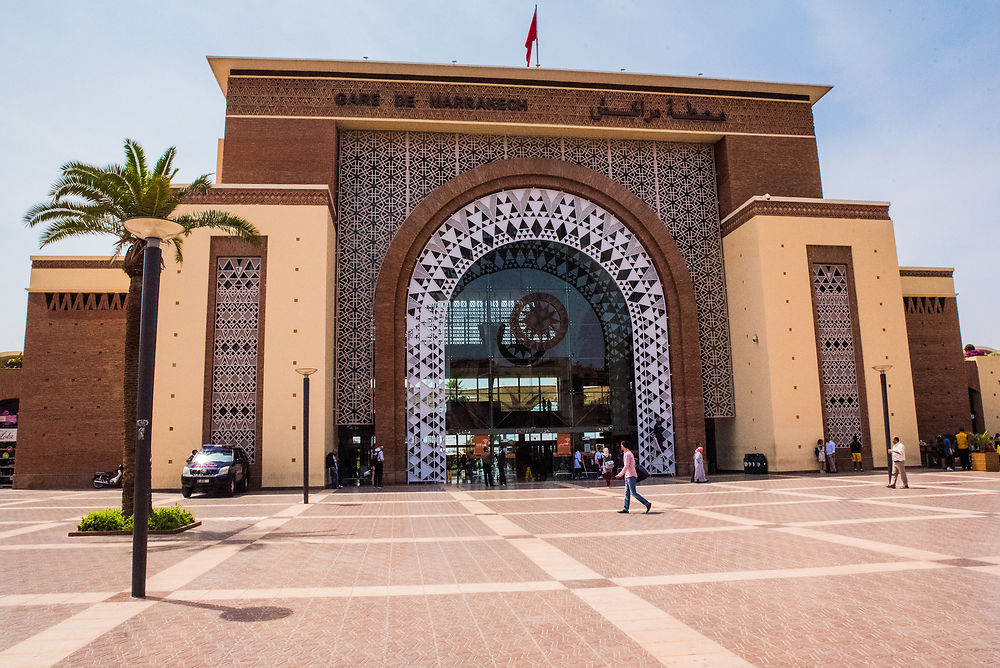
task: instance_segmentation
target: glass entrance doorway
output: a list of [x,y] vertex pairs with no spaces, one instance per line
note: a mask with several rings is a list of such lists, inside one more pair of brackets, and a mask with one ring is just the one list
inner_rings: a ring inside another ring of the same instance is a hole
[[633,377],[632,334],[627,305],[610,275],[586,255],[552,242],[527,241],[500,248],[482,257],[463,276],[453,294],[446,319],[445,380],[447,466],[453,477],[484,480],[482,457],[488,445],[495,456],[503,445],[513,477],[520,481],[549,480],[559,474],[571,474],[573,453],[582,449],[590,459],[594,449],[619,437],[634,437],[636,416]]

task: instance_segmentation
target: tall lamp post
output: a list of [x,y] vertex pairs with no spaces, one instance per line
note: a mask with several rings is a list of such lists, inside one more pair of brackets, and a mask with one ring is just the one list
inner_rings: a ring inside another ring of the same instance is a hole
[[158,302],[161,267],[161,241],[171,239],[184,231],[183,226],[173,221],[156,218],[133,218],[123,222],[126,229],[136,237],[145,240],[141,305],[136,423],[137,434],[135,450],[133,537],[132,562],[132,582],[131,597],[145,598],[148,534],[149,501],[151,490],[151,447],[150,442]]
[[889,411],[887,393],[887,386],[886,371],[893,369],[891,364],[874,365],[872,368],[880,373],[881,392],[882,398],[887,464],[890,485],[892,481],[891,442],[890,430]]
[[303,503],[308,505],[309,499],[308,477],[309,473],[308,467],[309,457],[309,386],[310,380],[309,376],[316,372],[317,368],[297,368],[296,371],[303,376],[303,450],[302,454],[303,466]]

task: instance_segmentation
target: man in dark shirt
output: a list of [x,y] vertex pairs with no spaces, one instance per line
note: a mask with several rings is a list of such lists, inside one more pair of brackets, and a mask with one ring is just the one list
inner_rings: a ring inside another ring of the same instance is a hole
[[853,470],[858,471],[863,471],[862,454],[861,456],[862,449],[862,445],[857,435],[854,435],[850,445]]

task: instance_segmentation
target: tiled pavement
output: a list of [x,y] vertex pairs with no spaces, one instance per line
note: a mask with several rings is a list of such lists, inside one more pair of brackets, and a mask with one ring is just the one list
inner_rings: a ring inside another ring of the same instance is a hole
[[0,491],[0,665],[436,665],[919,666],[996,666],[1000,658],[1000,475],[914,471],[910,489],[886,490],[884,475],[717,477],[708,486],[669,481],[641,486],[654,511],[620,516],[622,488],[593,483],[550,483],[491,490],[462,487],[321,492],[305,507],[299,494],[249,494],[230,499],[154,494],[155,505],[183,502],[204,524],[184,534],[150,538],[148,600],[129,600],[130,538],[122,537],[69,538],[66,534],[86,510],[116,504],[117,492]]

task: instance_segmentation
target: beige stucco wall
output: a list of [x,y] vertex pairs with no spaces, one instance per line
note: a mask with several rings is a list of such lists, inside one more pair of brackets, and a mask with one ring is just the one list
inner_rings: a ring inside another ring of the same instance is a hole
[[852,251],[867,394],[866,398],[875,465],[885,466],[879,373],[870,368],[876,364],[892,364],[894,368],[888,372],[891,431],[909,445],[907,462],[918,463],[916,418],[901,286],[891,221],[772,216],[756,216],[723,239],[732,336],[736,413],[735,419],[717,421],[718,456],[720,468],[741,469],[743,452],[765,452],[773,470],[814,470],[813,446],[824,433],[807,245],[850,246]]
[[[940,297],[956,297],[953,277],[948,276],[901,276],[902,295],[907,296]],[[900,271],[910,270],[919,271],[925,268],[909,267],[900,267]],[[932,268],[933,271],[950,270],[950,268]]]
[[108,256],[71,257],[67,256],[32,256],[31,260],[80,260],[90,262],[106,262],[110,265],[106,268],[89,268],[85,270],[78,269],[33,267],[30,274],[29,291],[34,292],[128,292],[129,279],[120,268],[111,266]]
[[1000,355],[985,356],[969,358],[966,363],[975,364],[978,372],[983,411],[985,429],[987,433],[994,434],[1000,432]]
[[[302,377],[294,371],[298,367],[316,367],[319,371],[311,377],[310,444],[310,485],[324,485],[323,457],[333,446],[335,437],[332,424],[335,251],[334,227],[327,206],[239,205],[224,208],[253,222],[267,239],[266,292],[264,323],[263,406],[257,406],[263,417],[259,451],[262,463],[262,484],[266,487],[298,486],[302,484]],[[183,265],[177,265],[171,252],[164,252],[165,264],[161,284],[154,405],[152,476],[154,488],[179,488],[181,468],[188,454],[202,443],[206,348],[210,237],[210,231],[199,231],[185,241]],[[184,206],[178,213],[222,206]]]

